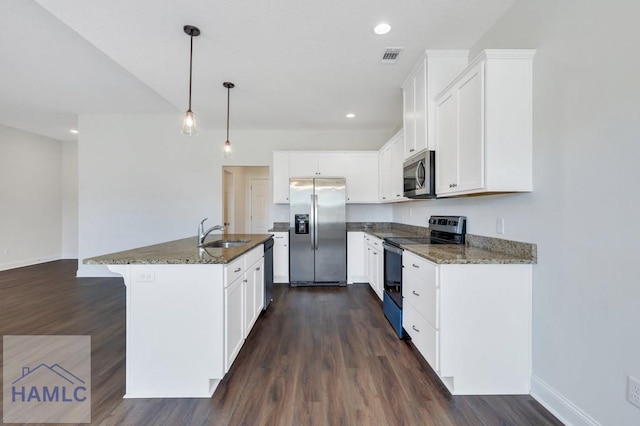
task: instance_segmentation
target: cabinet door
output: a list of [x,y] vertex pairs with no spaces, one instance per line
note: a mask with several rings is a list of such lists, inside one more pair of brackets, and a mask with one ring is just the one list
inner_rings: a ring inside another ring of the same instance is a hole
[[289,174],[290,178],[295,178],[308,177],[314,178],[318,176],[318,154],[314,152],[311,153],[307,152],[291,152],[289,155]]
[[458,177],[456,191],[462,191],[483,188],[484,184],[484,85],[483,71],[484,63],[480,62],[477,66],[469,71],[467,78],[463,79],[457,87],[458,107]]
[[400,200],[405,199],[404,194],[403,169],[403,158],[404,160],[403,151],[403,135],[399,134],[392,144],[390,150],[391,154],[390,169],[390,175],[389,179],[390,183],[390,195],[392,200]]
[[289,254],[288,233],[284,232],[277,232],[273,234],[274,236],[273,259],[274,279],[274,283],[289,283]]
[[378,171],[379,169],[377,152],[358,152],[356,153],[350,153],[346,155],[344,175],[346,177],[347,197],[347,203],[378,203]]
[[346,177],[346,173],[351,166],[351,160],[348,153],[334,152],[336,153],[319,153],[317,158],[318,170],[318,177]]
[[364,254],[365,253],[363,232],[347,232],[347,283],[350,284],[356,282],[366,282],[365,275],[366,277]]
[[457,107],[456,91],[452,90],[440,99],[436,106],[436,143],[437,147],[436,164],[436,191],[437,195],[450,193],[454,191],[457,184],[458,165],[457,156],[458,158]]
[[389,146],[380,152],[379,159],[379,197],[380,201],[385,202],[391,201],[393,198],[392,191],[393,193],[392,187],[393,183],[391,182],[393,171],[393,156],[392,147]]
[[428,148],[427,131],[427,81],[426,58],[421,60],[420,66],[419,66],[414,75],[415,95],[415,111],[414,115],[415,119],[415,152]]
[[225,288],[225,302],[224,306],[225,310],[225,372],[228,371],[240,350],[244,340],[244,326],[243,322],[244,316],[243,283],[243,278],[239,277],[232,284]]
[[415,138],[416,131],[415,130],[416,121],[415,114],[415,79],[412,75],[407,81],[403,87],[403,118],[404,140],[404,158],[407,158],[414,154],[416,149]]
[[244,323],[243,338],[247,337],[252,327],[256,315],[255,314],[254,309],[256,293],[256,278],[253,272],[253,265],[247,271],[243,279],[244,295]]
[[365,282],[370,283],[371,281],[370,276],[371,278],[369,266],[370,262],[370,255],[371,249],[368,244],[369,236],[365,233],[363,233],[363,255],[364,265],[363,267]]
[[258,318],[262,310],[264,303],[265,282],[264,275],[264,258],[261,258],[258,263],[254,264],[253,269],[255,288],[255,296],[253,310],[254,311],[253,326]]
[[273,186],[273,197],[274,203],[289,203],[289,153],[285,152],[273,152],[273,159],[272,178]]
[[383,250],[375,252],[376,260],[376,271],[377,283],[376,281],[377,287],[377,293],[380,299],[383,300],[384,286],[384,267]]

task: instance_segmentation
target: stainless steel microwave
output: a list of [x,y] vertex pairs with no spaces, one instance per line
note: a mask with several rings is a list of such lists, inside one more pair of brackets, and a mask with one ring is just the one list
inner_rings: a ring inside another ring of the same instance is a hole
[[404,196],[408,198],[426,199],[427,198],[436,198],[435,187],[435,151],[423,150],[409,158],[403,164]]

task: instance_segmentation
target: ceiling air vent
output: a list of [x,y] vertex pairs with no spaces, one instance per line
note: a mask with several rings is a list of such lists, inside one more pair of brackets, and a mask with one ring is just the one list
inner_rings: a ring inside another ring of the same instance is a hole
[[380,59],[380,63],[385,64],[393,64],[397,63],[398,59],[404,48],[386,48],[381,58]]

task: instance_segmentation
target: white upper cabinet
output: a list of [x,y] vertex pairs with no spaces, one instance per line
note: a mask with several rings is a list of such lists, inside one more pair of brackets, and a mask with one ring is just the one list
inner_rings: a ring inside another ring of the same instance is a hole
[[508,192],[526,192],[532,190],[532,62],[535,50],[484,50],[435,100],[436,192],[439,197],[485,193]]
[[402,130],[395,135],[383,146],[379,152],[379,176],[380,202],[390,202],[403,200],[407,199],[403,196],[404,191],[403,184],[403,161],[404,143],[403,132]]
[[280,152],[274,151],[273,154],[272,180],[273,184],[273,203],[289,203],[289,152]]
[[435,149],[433,122],[435,118],[433,104],[434,97],[454,78],[467,66],[468,50],[427,50],[414,69],[402,86],[403,94],[403,111],[404,141],[403,160],[424,149]]
[[281,152],[275,151],[273,160],[274,168],[273,172],[274,180],[274,203],[289,203],[289,178],[298,178],[345,177],[346,183],[347,203],[378,203],[378,151],[313,152],[309,151],[293,151]]

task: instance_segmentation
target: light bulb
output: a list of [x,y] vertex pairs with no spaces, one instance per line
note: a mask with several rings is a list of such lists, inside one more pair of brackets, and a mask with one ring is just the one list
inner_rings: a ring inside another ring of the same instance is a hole
[[233,154],[231,144],[229,140],[225,141],[223,151],[223,158],[225,158],[229,159],[233,158]]
[[182,133],[191,136],[197,135],[198,133],[197,125],[196,120],[194,113],[189,109],[185,114],[182,127]]

